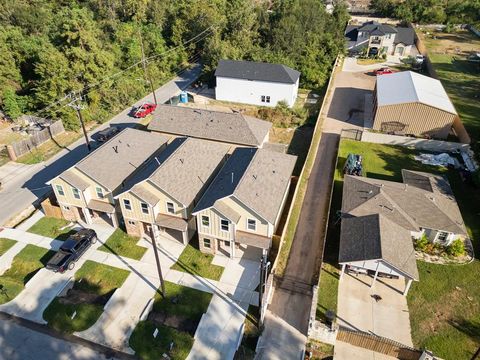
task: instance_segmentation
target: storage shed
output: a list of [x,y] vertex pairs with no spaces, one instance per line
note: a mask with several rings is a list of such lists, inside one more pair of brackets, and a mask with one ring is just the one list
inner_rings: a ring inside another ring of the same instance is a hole
[[410,134],[420,137],[428,137],[440,139],[446,139],[454,121],[459,116],[440,81],[411,71],[390,74],[377,76],[376,84],[374,92],[373,120],[373,129],[387,133],[402,134]]

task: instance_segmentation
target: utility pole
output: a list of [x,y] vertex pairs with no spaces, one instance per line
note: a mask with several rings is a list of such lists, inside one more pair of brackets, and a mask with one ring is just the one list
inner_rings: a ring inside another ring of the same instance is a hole
[[154,100],[154,104],[158,105],[156,96],[152,80],[149,74],[147,67],[147,61],[145,58],[144,47],[143,42],[143,38],[140,29],[139,34],[141,47],[142,59],[142,63],[145,75],[146,78],[150,85],[151,90]]
[[83,132],[88,150],[90,153],[91,149],[91,146],[89,141],[88,136],[83,119],[81,112],[81,109],[84,109],[84,105],[81,104],[82,99],[83,101],[81,94],[80,96],[76,96],[74,92],[70,95],[73,100],[67,105],[69,106],[76,110]]
[[263,320],[264,320],[266,304],[263,304],[263,297],[266,285],[268,270],[270,263],[267,259],[267,255],[263,254],[261,259],[260,262],[260,278],[259,297],[260,313],[259,326],[260,328],[263,324]]
[[[161,291],[162,297],[166,297],[165,286],[163,276],[161,268],[159,256],[157,247],[156,242],[157,233],[156,232],[156,227],[154,224],[154,220],[151,225],[151,240],[154,252],[157,268],[158,273],[161,287]],[[151,207],[152,215],[153,220],[155,217],[153,207]],[[159,165],[160,163],[156,157],[155,159]]]

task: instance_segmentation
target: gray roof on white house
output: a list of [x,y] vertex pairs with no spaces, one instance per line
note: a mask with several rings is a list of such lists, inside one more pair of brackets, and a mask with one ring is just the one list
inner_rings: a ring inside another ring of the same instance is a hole
[[216,69],[215,74],[216,77],[224,77],[248,80],[252,80],[281,83],[294,84],[296,83],[300,76],[300,72],[282,64],[276,64],[259,62],[235,60],[220,60]]
[[178,106],[164,105],[159,105],[154,113],[153,118],[148,127],[149,130],[171,134],[185,136],[249,146],[261,146],[269,133],[272,123],[238,113],[229,113]]
[[403,183],[347,175],[344,179],[342,207],[342,213],[354,216],[362,216],[374,214],[380,214],[406,229],[410,231],[418,231],[422,228],[446,231],[457,234],[467,235],[465,226],[459,209],[447,180],[441,176],[427,173],[416,172],[408,170],[402,170],[404,181]]
[[[230,157],[201,199],[194,210],[196,212],[212,207],[216,208],[216,204],[228,196],[232,196],[270,223],[274,224],[281,207],[296,161],[296,156],[284,154],[263,149],[247,148],[237,148]],[[218,211],[227,216],[225,209],[218,207]]]
[[377,34],[381,35],[389,33],[396,33],[397,31],[395,27],[391,25],[387,24],[382,24],[376,21],[369,21],[367,22],[366,22],[357,29],[360,31],[366,31],[372,33],[374,33],[374,35],[378,35]]
[[115,190],[119,186],[140,167],[168,141],[168,137],[163,135],[130,128],[126,128],[90,154],[75,165],[76,168],[98,183],[111,191]]
[[359,217],[347,217],[342,219],[340,236],[339,259],[339,263],[374,260],[382,260],[394,268],[402,272],[407,276],[415,280],[419,279],[412,239],[409,231],[400,226],[383,215],[379,214],[373,214]]
[[377,98],[377,102],[378,106],[384,106],[418,102],[453,114],[457,114],[455,109],[440,81],[411,71],[404,71],[391,74],[377,76],[376,84]]

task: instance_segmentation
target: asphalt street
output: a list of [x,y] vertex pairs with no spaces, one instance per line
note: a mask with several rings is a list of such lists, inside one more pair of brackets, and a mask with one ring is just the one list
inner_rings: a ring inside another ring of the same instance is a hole
[[[46,183],[54,177],[73,165],[85,156],[87,153],[84,136],[47,161],[36,165],[19,165],[10,163],[9,171],[0,171],[0,181],[2,181],[2,190],[0,190],[0,226],[3,225],[10,219],[25,209],[50,190]],[[184,89],[188,87],[199,75],[202,67],[197,63],[193,68],[184,72],[176,78],[170,81],[155,91],[159,103],[164,103]],[[97,132],[111,125],[118,125],[121,127],[132,127],[136,124],[136,120],[128,115],[133,106],[137,106],[147,101],[153,102],[153,96],[150,94],[144,98],[113,117],[107,122],[96,128],[93,132],[89,134],[90,138]]]

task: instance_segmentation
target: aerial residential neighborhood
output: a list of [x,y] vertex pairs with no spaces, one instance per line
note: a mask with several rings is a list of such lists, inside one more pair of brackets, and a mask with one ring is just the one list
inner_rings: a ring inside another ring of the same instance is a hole
[[44,0],[0,3],[0,347],[0,360],[104,359],[333,360],[480,360],[480,145],[480,64],[480,7],[477,1],[324,0],[260,1],[247,0],[113,1],[63,2]]

